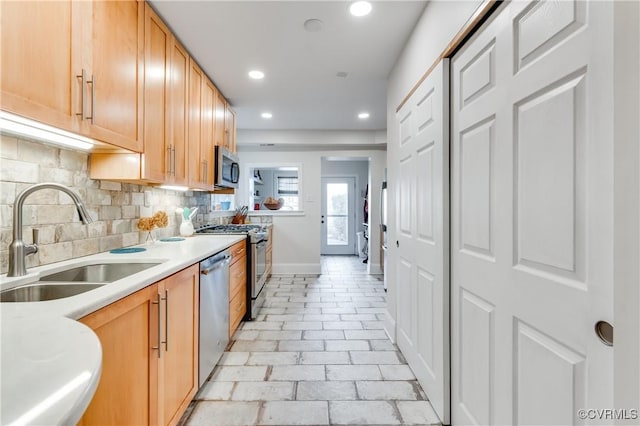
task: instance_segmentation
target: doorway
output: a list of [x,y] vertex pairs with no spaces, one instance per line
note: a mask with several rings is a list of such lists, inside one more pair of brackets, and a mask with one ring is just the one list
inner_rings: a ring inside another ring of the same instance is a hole
[[322,181],[321,210],[321,255],[355,255],[355,177],[324,177]]

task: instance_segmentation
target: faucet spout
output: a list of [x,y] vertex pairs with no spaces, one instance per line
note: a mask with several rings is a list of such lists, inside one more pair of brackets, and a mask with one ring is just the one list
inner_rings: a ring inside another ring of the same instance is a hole
[[27,255],[37,252],[37,245],[25,245],[22,239],[23,209],[24,202],[27,197],[34,192],[44,189],[51,189],[58,190],[68,195],[74,202],[78,211],[81,220],[84,224],[88,224],[93,221],[79,195],[67,186],[56,183],[40,183],[32,186],[22,191],[16,198],[13,208],[13,240],[9,247],[9,264],[8,277],[14,277],[26,275],[26,268],[25,259]]

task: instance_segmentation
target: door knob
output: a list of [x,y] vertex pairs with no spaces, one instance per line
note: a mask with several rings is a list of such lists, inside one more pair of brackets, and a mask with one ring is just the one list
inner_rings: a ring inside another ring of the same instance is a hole
[[595,325],[595,331],[597,336],[605,345],[609,346],[613,346],[613,336],[614,328],[611,324],[606,321],[598,321]]
[[397,239],[396,244],[397,248],[399,248],[399,242]]

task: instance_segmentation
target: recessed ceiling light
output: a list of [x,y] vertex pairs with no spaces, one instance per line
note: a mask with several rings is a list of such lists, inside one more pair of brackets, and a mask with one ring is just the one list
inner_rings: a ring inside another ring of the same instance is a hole
[[267,119],[271,119],[272,117],[272,113],[268,112],[265,112],[261,114],[261,117]]
[[262,71],[257,70],[253,70],[248,73],[248,74],[250,78],[258,80],[261,79],[263,79],[265,75],[264,74]]
[[349,9],[351,14],[357,17],[367,16],[372,10],[372,6],[370,2],[366,1],[357,1],[352,3]]
[[367,112],[363,112],[358,114],[358,118],[364,120],[364,119],[368,119],[370,116],[371,115]]
[[304,22],[304,27],[306,31],[311,32],[318,32],[322,30],[323,26],[323,22],[322,20],[313,18],[314,19],[309,19]]

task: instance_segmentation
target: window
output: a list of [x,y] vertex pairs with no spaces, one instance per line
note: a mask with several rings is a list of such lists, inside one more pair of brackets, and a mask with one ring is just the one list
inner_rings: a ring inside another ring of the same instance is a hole
[[284,205],[291,210],[299,210],[298,182],[298,177],[282,176],[276,176],[277,184],[277,198],[283,198],[285,201]]
[[304,185],[302,174],[302,168],[300,164],[249,164],[247,169],[249,197],[248,201],[250,207],[254,210],[266,210],[267,208],[264,204],[267,199],[283,199],[284,203],[280,209],[282,211],[301,211],[304,207],[303,199]]

